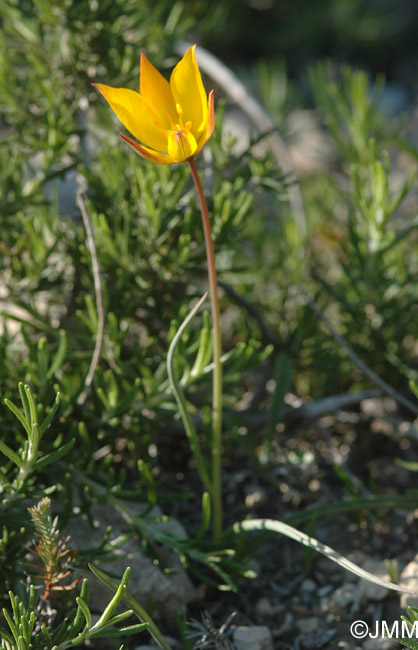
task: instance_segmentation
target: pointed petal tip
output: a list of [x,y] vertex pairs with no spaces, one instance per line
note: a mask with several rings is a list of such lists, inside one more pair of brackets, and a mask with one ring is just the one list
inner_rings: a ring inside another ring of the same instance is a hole
[[192,45],[191,45],[186,52],[183,58],[187,56],[190,53],[192,57],[196,63],[197,65],[196,56],[196,49],[197,45],[196,43]]
[[213,133],[215,120],[214,107],[214,90],[211,90],[209,94],[208,101],[208,122],[207,139],[209,139]]
[[214,90],[210,90],[208,98],[208,110],[207,125],[205,138],[204,143],[205,143],[209,140],[213,133],[215,124],[214,100]]
[[95,82],[90,84],[94,87],[107,99],[105,89],[109,87],[105,85],[106,84],[96,83]]

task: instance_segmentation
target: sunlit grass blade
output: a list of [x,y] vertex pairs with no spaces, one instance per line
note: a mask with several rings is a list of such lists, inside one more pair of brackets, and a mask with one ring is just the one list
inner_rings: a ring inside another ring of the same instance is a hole
[[390,582],[377,577],[361,568],[346,558],[339,554],[330,547],[320,542],[314,538],[280,521],[268,519],[253,519],[234,524],[234,530],[238,531],[243,530],[247,531],[264,530],[268,530],[288,537],[300,543],[306,547],[314,550],[322,554],[345,569],[360,577],[378,585],[392,590],[414,594],[415,592],[405,587]]

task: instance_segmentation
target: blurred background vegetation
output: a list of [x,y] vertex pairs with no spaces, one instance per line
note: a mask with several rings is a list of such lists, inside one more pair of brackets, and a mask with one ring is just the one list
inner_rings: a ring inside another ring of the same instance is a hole
[[[408,383],[418,379],[417,320],[417,194],[414,174],[418,157],[416,131],[418,4],[411,0],[317,0],[179,1],[163,0],[3,0],[0,9],[0,98],[2,155],[0,159],[0,295],[1,301],[0,394],[14,402],[19,380],[32,386],[41,415],[48,412],[58,390],[62,396],[59,415],[42,439],[42,454],[52,453],[73,437],[77,442],[64,461],[38,470],[18,495],[9,488],[14,479],[12,463],[6,464],[2,476],[5,499],[0,523],[15,522],[1,546],[1,593],[23,575],[20,556],[31,525],[24,507],[54,488],[57,509],[65,520],[88,510],[96,495],[85,496],[93,479],[109,490],[136,498],[168,499],[165,472],[183,472],[189,461],[187,446],[175,425],[176,405],[169,390],[165,363],[167,346],[193,302],[206,288],[204,245],[197,204],[186,166],[158,167],[139,160],[119,141],[119,125],[90,82],[137,88],[140,50],[167,76],[178,59],[178,43],[195,41],[232,68],[252,96],[261,104],[284,143],[298,180],[246,115],[246,107],[234,105],[215,77],[205,76],[206,89],[215,87],[217,102],[216,130],[206,152],[198,161],[207,182],[222,293],[225,358],[225,447],[232,467],[237,447],[240,462],[259,462],[258,450],[268,448],[270,464],[279,463],[282,425],[285,392],[305,401],[374,387],[374,382],[350,360],[306,299],[316,303],[366,365],[405,397],[413,399]],[[90,254],[76,201],[77,186],[84,191],[97,246],[106,316],[101,358],[89,394],[80,402],[96,336],[97,318]],[[191,372],[202,334],[199,320],[182,342],[178,362],[195,416],[201,413],[201,432],[206,430],[210,372]],[[13,413],[2,407],[2,436],[11,448],[25,444]],[[298,187],[304,200],[297,219],[289,195]],[[77,496],[64,475],[77,466]],[[199,485],[185,486],[198,496]],[[235,138],[225,126],[233,123]]]

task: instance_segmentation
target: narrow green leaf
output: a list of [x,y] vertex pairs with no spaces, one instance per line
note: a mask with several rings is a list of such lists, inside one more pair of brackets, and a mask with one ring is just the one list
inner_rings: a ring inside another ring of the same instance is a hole
[[234,529],[237,533],[241,530],[249,531],[260,530],[267,530],[284,535],[322,554],[345,569],[358,576],[380,586],[397,591],[414,594],[415,592],[407,588],[379,578],[359,567],[344,557],[339,554],[327,545],[323,544],[314,538],[280,521],[268,519],[253,519],[234,524]]
[[28,457],[33,461],[38,455],[39,444],[40,440],[40,435],[39,426],[37,423],[33,423],[32,430],[31,441],[29,445],[29,452]]
[[114,595],[104,610],[98,621],[95,624],[91,630],[99,629],[106,625],[116,609],[119,605],[125,593],[130,579],[131,569],[127,566],[123,575],[120,583]]
[[221,566],[216,562],[219,562],[218,558],[208,558],[208,561],[204,561],[205,564],[224,581],[224,584],[218,585],[218,589],[222,591],[231,591],[235,593],[238,591],[238,587],[227,572],[223,570]]
[[200,528],[195,538],[195,542],[201,539],[208,529],[210,524],[211,512],[211,501],[209,493],[205,491],[202,496],[202,520]]
[[29,422],[15,404],[6,398],[4,401],[5,405],[8,407],[21,423],[27,433],[28,437],[31,435],[31,427]]
[[16,643],[18,642],[18,632],[17,628],[6,609],[3,609],[3,615],[7,622],[11,631],[13,636]]
[[416,171],[411,171],[408,178],[399,191],[393,199],[387,209],[389,214],[393,214],[405,197],[414,184],[416,177]]
[[44,624],[45,625],[41,625],[41,631],[47,641],[50,646],[52,646],[52,640],[50,631],[48,627]]
[[211,331],[208,327],[203,327],[200,332],[199,343],[198,351],[192,368],[190,372],[191,378],[198,378],[202,373],[204,368],[207,364],[208,360],[208,349],[209,351],[209,359],[211,352],[212,345],[211,338]]
[[119,623],[127,618],[128,618],[133,615],[133,610],[126,610],[126,611],[120,614],[115,616],[107,621],[107,625],[110,626],[115,626]]
[[138,633],[147,630],[149,626],[148,623],[143,623],[130,626],[126,628],[114,628],[116,629],[108,628],[104,629],[94,633],[90,638],[106,638],[119,637],[132,634]]
[[21,469],[24,467],[24,463],[22,459],[5,443],[0,440],[0,451],[11,460]]
[[411,221],[407,227],[398,232],[388,244],[381,249],[380,254],[382,255],[386,253],[393,248],[410,234],[410,233],[418,228],[418,217],[416,216]]
[[[78,606],[72,626],[69,628],[66,637],[68,639],[73,638],[77,635],[81,628],[85,619],[85,614],[84,616],[83,609],[78,602]],[[88,580],[84,579],[82,583],[80,594],[80,600],[88,606],[90,589]]]
[[59,335],[60,339],[59,344],[57,351],[47,372],[46,376],[47,380],[50,380],[61,366],[64,360],[67,348],[67,339],[65,330],[60,330]]
[[13,636],[11,635],[2,628],[0,628],[0,637],[3,641],[3,638],[9,645],[9,647],[13,648]]
[[30,409],[29,402],[27,396],[26,389],[29,387],[21,382],[19,382],[18,386],[19,392],[23,407],[25,416],[29,427],[31,422],[30,419]]
[[41,469],[47,465],[58,460],[67,454],[73,447],[75,443],[75,439],[72,439],[62,447],[36,460],[33,467],[37,470]]
[[20,635],[18,638],[17,646],[17,650],[28,650],[29,647],[26,642],[23,636]]
[[16,624],[18,624],[20,618],[21,612],[22,607],[19,607],[20,603],[20,599],[16,596],[14,595],[12,591],[9,591],[9,596],[12,607],[13,613],[13,617]]
[[146,462],[139,458],[138,463],[138,468],[145,482],[147,489],[148,505],[155,505],[157,501],[157,496],[156,492],[154,479],[150,470]]
[[57,391],[55,400],[48,414],[43,421],[40,426],[40,429],[41,435],[44,433],[50,424],[56,413],[59,407],[61,399],[61,395]]
[[402,459],[396,459],[396,464],[410,471],[418,472],[418,462],[414,461],[410,461]]
[[200,477],[206,489],[211,492],[212,488],[206,464],[201,451],[196,431],[187,408],[187,403],[178,378],[175,368],[175,353],[180,340],[187,327],[207,297],[207,291],[202,298],[198,301],[180,326],[173,339],[169,347],[167,358],[167,368],[170,385],[176,400],[193,455],[194,456]]
[[32,429],[34,425],[38,425],[38,417],[36,403],[32,392],[29,386],[25,386],[25,390],[27,397],[29,405],[30,413],[30,420]]
[[133,634],[135,633],[144,631],[149,629],[149,624],[147,623],[144,623],[140,624],[136,624],[129,626],[125,628],[120,628],[119,631],[121,635],[126,634]]
[[[149,632],[161,650],[171,650],[171,646],[167,642],[152,619],[146,611],[129,593],[125,593],[123,600],[125,601],[129,608],[133,610],[135,614],[142,623],[149,623]],[[96,567],[89,563],[89,567],[94,574],[105,584],[114,591],[118,589],[118,583]]]
[[395,637],[395,640],[411,650],[418,650],[418,642],[411,639],[401,638],[399,638]]
[[88,606],[86,602],[80,597],[76,597],[76,601],[84,616],[86,623],[87,630],[91,628],[91,614]]
[[280,420],[281,414],[285,403],[284,399],[290,388],[292,371],[291,362],[287,354],[281,353],[277,358],[275,362],[273,376],[274,374],[275,385],[270,408],[269,419],[269,423],[267,431],[267,439],[268,447],[270,448],[276,432],[276,427]]
[[28,610],[29,611],[33,613],[34,613],[35,601],[35,590],[34,585],[31,584],[29,590]]

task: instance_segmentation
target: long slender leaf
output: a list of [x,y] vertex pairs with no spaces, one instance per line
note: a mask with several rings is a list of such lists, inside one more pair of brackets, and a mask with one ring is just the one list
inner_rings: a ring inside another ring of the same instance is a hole
[[234,524],[234,529],[237,531],[243,530],[247,531],[262,530],[268,530],[288,537],[322,554],[345,569],[360,577],[378,585],[392,590],[414,594],[415,592],[405,587],[390,582],[377,577],[361,568],[346,558],[339,554],[330,547],[320,542],[314,538],[280,521],[268,519],[253,519]]
[[202,455],[195,428],[187,408],[187,403],[175,370],[175,353],[179,342],[185,330],[207,297],[208,293],[206,292],[193,308],[180,326],[173,339],[170,345],[167,357],[167,368],[170,385],[175,397],[189,442],[198,468],[199,474],[203,483],[207,490],[211,493],[212,491],[211,481],[208,474],[206,463]]
[[11,460],[21,469],[23,468],[24,464],[22,460],[10,447],[0,440],[0,451]]
[[113,615],[120,603],[123,597],[126,592],[130,577],[131,573],[131,569],[128,567],[125,571],[122,578],[120,583],[113,597],[104,610],[102,614],[92,629],[99,629],[105,626],[109,621]]
[[5,404],[21,423],[29,437],[31,434],[31,428],[29,422],[23,414],[13,402],[6,398],[4,401]]
[[38,470],[53,462],[54,462],[65,456],[73,447],[75,443],[75,439],[72,439],[67,443],[63,446],[57,450],[46,455],[36,461],[33,468]]
[[77,604],[82,612],[84,616],[86,623],[86,627],[89,628],[91,627],[91,616],[89,608],[87,604],[81,597],[77,597],[76,600]]

